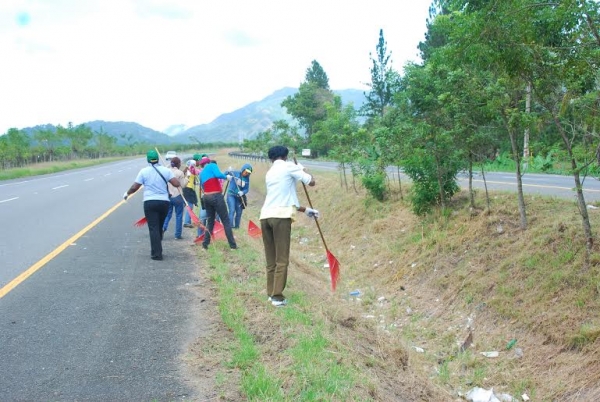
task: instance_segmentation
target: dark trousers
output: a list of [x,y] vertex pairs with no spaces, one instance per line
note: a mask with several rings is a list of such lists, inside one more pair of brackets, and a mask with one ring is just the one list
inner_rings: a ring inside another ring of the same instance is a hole
[[144,201],[144,213],[146,218],[150,236],[151,256],[153,258],[162,259],[162,249],[163,227],[170,205],[169,201],[152,200]]
[[225,233],[229,243],[230,248],[237,248],[230,223],[226,204],[223,195],[219,193],[205,195],[203,196],[207,219],[207,227],[208,231],[205,231],[205,236],[203,242],[203,247],[206,248],[210,244],[211,234],[213,231],[216,215],[218,214],[224,227]]
[[292,222],[291,218],[267,218],[260,221],[266,261],[267,289],[268,296],[275,300],[281,300],[285,299],[283,292],[286,286],[289,262],[291,237],[291,226]]

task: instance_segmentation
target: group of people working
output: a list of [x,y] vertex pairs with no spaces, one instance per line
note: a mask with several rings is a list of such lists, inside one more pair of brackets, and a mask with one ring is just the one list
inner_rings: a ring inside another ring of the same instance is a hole
[[[122,196],[125,200],[144,185],[144,211],[150,235],[151,256],[152,260],[163,260],[162,240],[174,210],[176,219],[175,238],[181,240],[183,221],[187,227],[193,224],[190,215],[183,218],[186,202],[189,207],[199,204],[201,224],[197,224],[199,237],[203,235],[202,248],[208,249],[216,220],[220,218],[231,250],[238,248],[231,228],[239,228],[243,211],[247,204],[246,195],[250,187],[251,164],[244,164],[241,169],[221,172],[216,163],[206,155],[195,154],[191,162],[181,169],[181,160],[176,157],[171,159],[169,167],[161,166],[157,152],[153,149],[147,153],[148,166],[140,170],[133,184]],[[287,160],[289,150],[283,146],[273,146],[267,153],[272,164],[265,177],[267,193],[260,214],[261,229],[265,252],[268,300],[275,306],[285,306],[287,301],[283,293],[286,285],[291,241],[291,225],[296,216],[296,212],[303,212],[309,217],[319,218],[319,212],[311,208],[300,206],[296,190],[297,183],[301,181],[304,185],[315,186],[315,180],[302,166]],[[195,189],[197,185],[200,189],[200,198]],[[223,183],[228,190],[223,194]]]

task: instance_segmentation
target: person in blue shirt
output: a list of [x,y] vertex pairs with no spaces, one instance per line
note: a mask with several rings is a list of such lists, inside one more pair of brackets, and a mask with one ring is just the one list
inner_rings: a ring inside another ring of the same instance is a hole
[[162,240],[163,238],[163,226],[170,206],[168,184],[169,183],[176,187],[180,187],[180,183],[169,168],[162,166],[159,162],[158,152],[154,150],[147,151],[147,158],[148,166],[140,170],[134,182],[131,186],[123,195],[123,199],[125,200],[143,186],[144,213],[146,218],[150,236],[151,254],[151,259],[156,260],[163,260]]
[[221,219],[229,245],[231,249],[237,249],[237,245],[234,238],[222,191],[221,180],[232,180],[233,176],[222,173],[216,164],[212,163],[208,157],[201,158],[200,164],[203,168],[200,174],[200,183],[202,188],[204,205],[206,210],[206,215],[207,221],[202,248],[207,249],[210,243],[216,217],[217,213]]
[[227,191],[227,203],[229,214],[229,218],[232,228],[236,229],[240,227],[241,218],[243,211],[247,205],[246,194],[248,193],[250,186],[250,177],[253,167],[249,164],[243,164],[240,170],[225,171],[224,174],[229,174],[233,176],[233,178]]

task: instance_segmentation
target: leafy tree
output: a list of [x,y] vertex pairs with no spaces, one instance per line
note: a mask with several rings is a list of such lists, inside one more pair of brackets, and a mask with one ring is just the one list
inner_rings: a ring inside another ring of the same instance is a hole
[[344,185],[348,188],[346,173],[346,165],[351,166],[354,185],[354,175],[357,171],[353,166],[353,162],[356,158],[359,150],[365,146],[365,141],[361,139],[359,134],[360,130],[360,125],[357,119],[357,113],[353,105],[348,105],[342,108],[338,103],[341,104],[339,97],[336,97],[336,104],[327,108],[327,118],[319,124],[319,128],[313,137],[313,143],[320,149],[326,150],[328,155],[340,163],[340,173]]
[[390,58],[392,54],[387,52],[387,43],[384,38],[383,30],[379,31],[379,40],[376,46],[376,58],[370,53],[372,63],[371,72],[371,82],[366,85],[371,89],[365,93],[366,101],[362,108],[362,113],[368,117],[383,116],[385,108],[392,104],[393,97],[398,88],[400,78],[398,73],[392,69]]
[[55,157],[56,149],[60,144],[60,141],[57,134],[55,130],[49,129],[41,129],[35,131],[33,135],[33,139],[39,143],[44,150],[43,161],[53,161]]
[[404,87],[407,93],[404,108],[407,112],[407,117],[412,123],[412,130],[406,135],[411,151],[405,162],[405,171],[413,181],[413,195],[411,199],[414,211],[419,214],[427,213],[435,204],[445,209],[447,201],[457,192],[456,175],[463,165],[464,157],[464,150],[456,140],[458,131],[449,112],[451,103],[447,85],[452,72],[447,66],[430,62],[423,66],[413,65],[407,66]]
[[4,168],[11,167],[21,167],[25,165],[31,154],[30,139],[24,132],[12,127],[6,134],[0,137],[0,150]]
[[588,153],[576,154],[577,145],[583,148],[600,149],[600,142],[595,133],[598,122],[598,104],[597,100],[600,96],[600,88],[598,84],[598,69],[600,65],[600,54],[598,50],[600,38],[596,25],[600,15],[598,2],[568,0],[555,4],[541,4],[532,6],[530,12],[539,24],[535,24],[537,41],[529,50],[536,55],[533,62],[534,92],[539,102],[559,134],[568,158],[575,185],[575,190],[589,257],[593,244],[593,236],[582,186],[582,175],[590,164],[597,160]]
[[288,113],[298,121],[301,128],[305,130],[308,145],[310,144],[312,136],[316,129],[318,122],[323,121],[326,117],[326,110],[327,106],[335,102],[333,93],[329,88],[328,78],[325,72],[317,61],[313,60],[312,64],[307,70],[304,82],[300,84],[299,91],[295,94],[286,98],[281,105],[286,108]]
[[307,69],[306,76],[305,75],[306,82],[315,84],[319,88],[327,90],[330,90],[328,77],[326,73],[320,64],[316,60],[312,60],[311,67]]

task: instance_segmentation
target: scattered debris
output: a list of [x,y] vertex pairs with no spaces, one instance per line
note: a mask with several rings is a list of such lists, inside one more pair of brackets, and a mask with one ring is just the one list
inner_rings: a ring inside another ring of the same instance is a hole
[[514,338],[510,340],[507,344],[506,349],[509,350],[513,348],[517,342],[517,339],[514,339]]
[[530,399],[527,394],[524,394],[520,397],[522,397],[523,401],[529,401]]
[[481,388],[477,387],[472,389],[467,393],[466,397],[467,401],[476,402],[488,402],[492,401],[496,399],[493,394],[493,390],[488,390]]
[[[502,399],[495,395],[493,391],[493,388],[488,390],[483,388],[475,387],[468,392],[466,396],[467,401],[476,402],[498,402],[513,401],[514,399],[510,395],[504,394],[501,395]],[[511,399],[505,399],[506,397]]]
[[358,290],[351,291],[350,294],[349,292],[350,296],[360,296],[361,294],[360,290],[356,289]]
[[486,357],[490,358],[494,358],[499,356],[499,352],[497,351],[487,351],[485,352],[480,352],[480,354]]
[[469,331],[469,333],[465,340],[460,347],[460,352],[464,352],[465,351],[472,345],[473,341],[473,335],[472,331]]
[[515,356],[517,358],[522,358],[523,356],[523,349],[521,348],[515,348],[515,352],[514,350]]
[[590,204],[586,206],[588,207],[586,208],[591,209],[597,209],[599,208],[593,205]]
[[420,347],[414,346],[413,346],[416,352],[420,353],[424,353],[424,349]]

